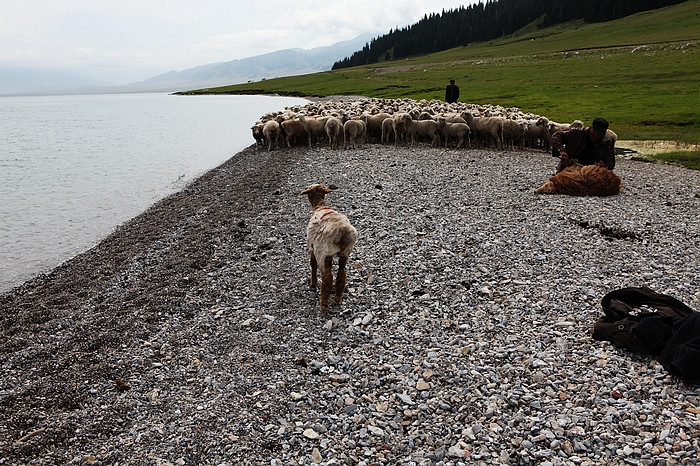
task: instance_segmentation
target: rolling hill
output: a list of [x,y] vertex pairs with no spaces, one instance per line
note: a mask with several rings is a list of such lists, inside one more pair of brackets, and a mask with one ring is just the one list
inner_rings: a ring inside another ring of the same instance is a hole
[[673,6],[647,11],[609,22],[589,24],[577,21],[540,29],[529,26],[508,37],[451,49],[428,55],[312,74],[196,91],[186,93],[263,93],[305,96],[352,95],[388,98],[443,99],[448,78],[455,78],[462,89],[462,101],[520,107],[524,110],[546,115],[558,121],[587,120],[603,114],[626,139],[668,139],[700,143],[700,59],[698,47],[700,36],[700,0],[690,0]]

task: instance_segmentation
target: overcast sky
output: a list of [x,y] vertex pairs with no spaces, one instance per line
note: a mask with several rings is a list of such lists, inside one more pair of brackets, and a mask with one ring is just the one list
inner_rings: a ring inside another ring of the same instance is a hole
[[252,1],[246,0],[0,0],[0,67],[67,68],[84,72],[94,78],[117,84],[124,84],[145,79],[172,70],[178,71],[200,65],[248,57],[288,48],[312,48],[350,39],[366,32],[379,34],[420,21],[424,14],[456,8],[474,2],[452,0],[361,0],[339,1],[273,0]]

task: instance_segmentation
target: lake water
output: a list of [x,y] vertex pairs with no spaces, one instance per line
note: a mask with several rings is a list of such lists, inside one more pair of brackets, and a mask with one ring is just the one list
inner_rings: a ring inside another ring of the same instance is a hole
[[262,96],[178,96],[163,94],[117,94],[105,95],[18,97],[0,97],[0,293],[40,273],[46,272],[68,259],[90,248],[114,230],[116,226],[134,217],[162,198],[179,190],[198,176],[222,163],[254,142],[249,128],[265,113],[308,102],[304,99]]

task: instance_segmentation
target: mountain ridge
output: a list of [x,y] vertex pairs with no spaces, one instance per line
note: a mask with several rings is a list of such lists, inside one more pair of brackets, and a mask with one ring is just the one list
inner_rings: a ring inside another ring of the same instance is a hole
[[68,70],[29,69],[0,67],[0,95],[55,94],[117,93],[138,92],[174,92],[190,88],[204,88],[236,84],[277,77],[308,74],[330,70],[335,61],[361,48],[373,37],[373,33],[363,33],[352,39],[338,42],[328,46],[316,47],[311,49],[295,48],[284,49],[250,57],[200,65],[179,71],[171,70],[144,80],[124,85],[112,85],[98,81]]

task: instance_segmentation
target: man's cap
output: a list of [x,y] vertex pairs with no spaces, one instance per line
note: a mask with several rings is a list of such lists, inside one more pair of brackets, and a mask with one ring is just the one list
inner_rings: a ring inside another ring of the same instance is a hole
[[603,118],[595,118],[592,123],[592,130],[597,136],[604,137],[609,126],[609,124],[607,120]]

